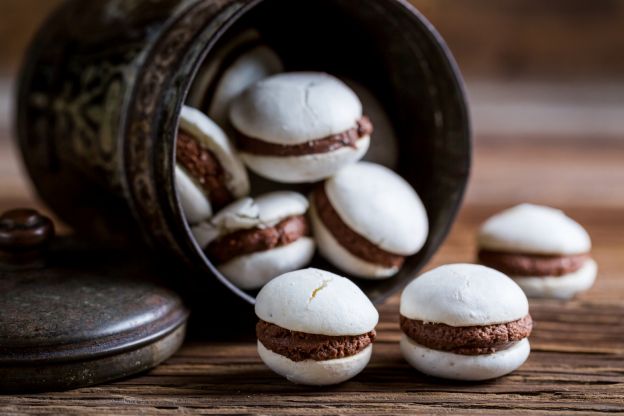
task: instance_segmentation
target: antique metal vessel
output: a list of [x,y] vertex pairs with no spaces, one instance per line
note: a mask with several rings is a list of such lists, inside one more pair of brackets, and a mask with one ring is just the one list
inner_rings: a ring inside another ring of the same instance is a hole
[[430,218],[430,236],[423,251],[409,259],[399,275],[386,281],[358,282],[374,301],[380,301],[414,277],[441,245],[460,206],[469,173],[471,157],[470,123],[461,77],[454,61],[442,39],[424,17],[404,0],[69,0],[47,21],[33,42],[24,65],[19,90],[17,126],[21,151],[28,171],[40,196],[59,216],[81,234],[100,240],[129,241],[140,235],[158,252],[166,253],[188,265],[202,294],[224,302],[222,283],[232,293],[251,304],[254,294],[239,290],[217,271],[193,240],[180,208],[173,182],[174,152],[178,115],[200,67],[212,58],[216,47],[247,28],[254,27],[282,57],[288,70],[321,70],[352,79],[370,88],[386,107],[401,142],[398,172],[414,186],[424,201]]
[[154,367],[171,356],[183,344],[189,312],[178,295],[159,279],[159,273],[140,250],[128,251],[85,244],[71,237],[55,237],[53,222],[34,211],[21,209],[0,214],[0,392],[64,390],[101,383],[133,375]]

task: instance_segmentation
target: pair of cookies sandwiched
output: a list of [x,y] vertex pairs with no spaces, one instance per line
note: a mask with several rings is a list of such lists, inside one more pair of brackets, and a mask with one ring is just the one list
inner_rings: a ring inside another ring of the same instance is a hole
[[237,199],[245,196],[249,193],[250,187],[247,172],[244,166],[223,130],[209,118],[200,111],[190,107],[184,106],[181,111],[178,132],[176,142],[176,156],[175,179],[176,187],[181,206],[187,220],[191,224],[196,224],[211,217],[215,212]]
[[386,167],[368,162],[360,162],[346,167],[317,187],[310,197],[310,216],[320,253],[336,267],[354,276],[370,279],[381,279],[391,277],[399,271],[406,257],[417,253],[425,244],[428,234],[428,223],[427,214],[422,202],[412,187],[401,177]]
[[585,229],[561,211],[553,208],[529,204],[523,204],[497,214],[485,222],[481,228],[478,237],[479,250],[478,255],[479,262],[510,275],[529,297],[546,297],[564,299],[569,299],[581,292],[588,290],[594,283],[597,273],[597,265],[591,256],[591,240]]
[[305,197],[295,192],[279,191],[252,198],[248,197],[237,201],[222,210],[212,218],[197,225],[192,230],[197,242],[222,274],[241,289],[258,289],[275,277],[284,273],[301,268],[309,263],[315,251],[315,241],[310,237],[309,224],[306,215],[308,208],[308,202]]
[[375,330],[379,316],[377,310],[363,292],[351,280],[319,269],[304,269],[279,276],[267,284],[259,293],[256,300],[255,311],[259,319],[256,327],[258,352],[263,362],[271,369],[294,383],[313,385],[329,385],[343,382],[355,376],[365,368],[370,359],[376,334]]
[[532,329],[532,321],[527,298],[519,286],[504,274],[493,269],[478,265],[466,264],[453,264],[439,267],[424,274],[412,281],[402,292],[400,304],[400,325],[402,332],[400,346],[403,356],[414,367],[423,373],[443,378],[463,380],[484,380],[500,377],[513,371],[522,365],[530,354],[530,345],[528,339]]
[[358,97],[345,83],[327,73],[297,72],[275,75],[254,84],[235,99],[230,108],[230,121],[236,131],[236,141],[242,158],[247,166],[260,176],[280,183],[311,183],[330,177],[342,168],[361,159],[368,150],[373,129],[372,123],[363,113],[362,105]]

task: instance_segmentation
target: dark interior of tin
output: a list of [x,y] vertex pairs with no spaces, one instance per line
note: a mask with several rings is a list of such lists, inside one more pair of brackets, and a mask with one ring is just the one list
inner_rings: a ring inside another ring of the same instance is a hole
[[[377,281],[354,279],[374,301],[380,301],[413,278],[440,246],[452,223],[459,207],[468,176],[470,161],[470,143],[469,124],[460,78],[445,49],[424,21],[401,1],[353,0],[265,0],[248,9],[223,35],[214,51],[232,37],[248,28],[255,28],[282,59],[287,71],[313,70],[322,71],[354,80],[368,87],[383,104],[392,121],[400,143],[399,173],[414,186],[427,208],[430,224],[429,240],[421,252],[409,259],[399,274],[390,279]],[[317,256],[311,266],[344,274]],[[307,193],[311,186],[299,186],[297,190]],[[237,293],[248,299],[242,292],[236,289]],[[210,51],[206,61],[214,55]]]

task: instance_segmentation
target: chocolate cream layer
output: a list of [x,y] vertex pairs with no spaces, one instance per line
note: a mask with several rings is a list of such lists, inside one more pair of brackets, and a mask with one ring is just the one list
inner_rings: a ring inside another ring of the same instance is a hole
[[257,338],[267,349],[297,362],[306,360],[323,361],[347,357],[356,355],[374,342],[376,334],[374,330],[365,334],[354,336],[331,336],[292,331],[270,323],[260,320],[256,327]]
[[478,254],[479,262],[486,266],[493,268],[507,274],[515,277],[528,276],[562,276],[577,271],[582,268],[586,261],[590,258],[590,254],[583,254],[563,256],[543,255],[512,253],[508,253],[485,250],[480,250]]
[[358,140],[371,135],[373,131],[373,126],[369,118],[365,116],[358,120],[355,127],[344,132],[329,136],[325,138],[318,139],[295,145],[282,145],[268,142],[247,136],[239,132],[237,136],[237,141],[239,149],[243,152],[257,155],[286,157],[289,156],[300,156],[312,154],[328,153],[344,147],[355,147]]
[[177,162],[201,187],[215,209],[216,210],[222,208],[235,200],[233,196],[226,185],[227,175],[221,164],[214,154],[209,150],[201,146],[199,142],[191,135],[183,131],[179,131],[176,143],[176,158]]
[[532,329],[532,317],[528,315],[519,320],[508,323],[480,326],[455,327],[438,323],[426,323],[422,321],[409,319],[403,316],[400,317],[400,325],[403,332],[415,342],[427,348],[464,355],[477,355],[493,353],[508,348],[517,342],[529,336]]
[[404,256],[399,255],[388,252],[380,248],[350,228],[340,217],[332,205],[325,191],[325,187],[321,185],[315,191],[313,200],[317,214],[327,229],[341,246],[355,256],[368,262],[386,267],[401,267],[405,260]]
[[224,236],[209,244],[205,251],[210,259],[218,264],[223,264],[235,258],[240,256],[268,250],[293,243],[300,238],[309,234],[309,226],[307,220],[303,215],[289,217],[281,221],[272,227],[247,229],[237,231]]

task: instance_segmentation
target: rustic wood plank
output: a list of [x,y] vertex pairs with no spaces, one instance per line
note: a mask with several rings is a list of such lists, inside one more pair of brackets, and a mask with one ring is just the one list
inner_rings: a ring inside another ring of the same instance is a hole
[[[624,39],[621,35],[621,26],[624,15],[624,4],[617,0],[569,0],[544,2],[519,0],[508,0],[497,2],[489,0],[473,0],[469,2],[459,2],[455,0],[411,0],[440,31],[457,57],[465,74],[488,78],[495,77],[512,78],[520,76],[548,76],[555,79],[563,77],[605,77],[612,76],[620,79],[624,69],[624,58],[621,51],[624,46]],[[0,15],[3,19],[0,28],[0,35],[3,41],[0,45],[0,74],[4,71],[16,72],[25,48],[39,24],[63,0],[2,0],[0,4]]]

